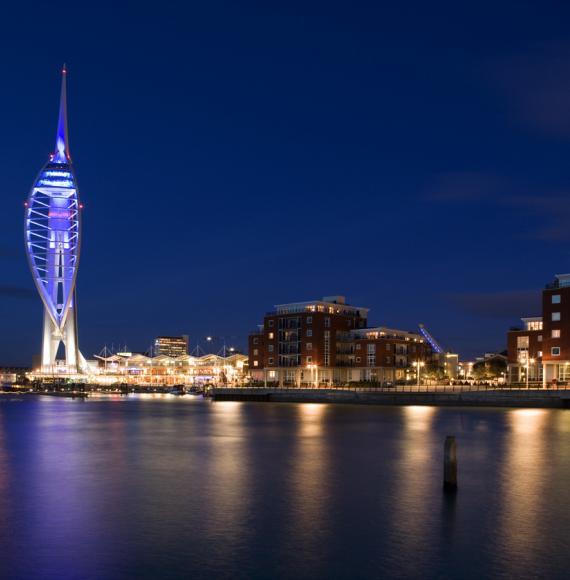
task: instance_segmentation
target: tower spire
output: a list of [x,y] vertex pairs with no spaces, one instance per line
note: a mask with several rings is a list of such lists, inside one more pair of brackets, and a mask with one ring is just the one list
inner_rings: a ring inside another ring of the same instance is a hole
[[62,71],[62,76],[60,100],[59,115],[56,139],[56,148],[53,160],[56,163],[65,163],[70,161],[70,156],[68,139],[67,116],[66,78],[67,74],[67,69],[64,63]]

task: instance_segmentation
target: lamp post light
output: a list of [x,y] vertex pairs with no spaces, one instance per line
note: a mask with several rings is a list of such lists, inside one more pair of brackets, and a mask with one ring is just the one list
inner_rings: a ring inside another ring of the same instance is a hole
[[426,364],[422,361],[416,361],[412,363],[415,368],[416,366],[417,378],[417,385],[419,388],[420,384],[420,378],[421,368]]
[[535,360],[536,359],[530,358],[527,355],[526,374],[526,389],[530,388],[529,387],[529,376],[530,364],[534,364]]

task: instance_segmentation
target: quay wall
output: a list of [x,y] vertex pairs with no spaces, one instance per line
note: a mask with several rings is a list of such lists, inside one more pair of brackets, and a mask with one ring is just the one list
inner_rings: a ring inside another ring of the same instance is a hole
[[560,390],[555,391],[543,390],[491,390],[456,392],[405,392],[367,391],[332,389],[308,389],[214,388],[209,392],[214,401],[246,401],[293,402],[392,405],[470,406],[546,408],[570,408],[570,391]]

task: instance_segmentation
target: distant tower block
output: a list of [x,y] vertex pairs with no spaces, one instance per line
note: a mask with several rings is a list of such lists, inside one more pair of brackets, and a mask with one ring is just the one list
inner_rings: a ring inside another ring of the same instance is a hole
[[62,73],[61,94],[55,151],[41,170],[31,189],[26,206],[25,219],[25,242],[29,264],[35,284],[44,305],[43,338],[41,360],[41,372],[52,372],[60,343],[64,343],[67,372],[73,373],[82,372],[86,367],[86,363],[78,348],[77,332],[76,281],[80,251],[81,226],[79,194],[69,150],[67,123],[66,82],[67,71],[64,65]]

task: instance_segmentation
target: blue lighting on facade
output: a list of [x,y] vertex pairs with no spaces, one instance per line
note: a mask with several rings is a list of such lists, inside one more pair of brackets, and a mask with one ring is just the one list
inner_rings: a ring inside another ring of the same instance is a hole
[[66,71],[64,67],[62,79],[61,94],[55,152],[41,170],[32,187],[26,204],[25,223],[25,234],[26,248],[30,267],[35,284],[45,307],[42,364],[43,370],[54,364],[59,343],[63,341],[66,349],[66,359],[69,367],[78,370],[80,361],[76,335],[75,288],[80,252],[80,206],[75,174],[70,159],[67,131],[66,100]]

